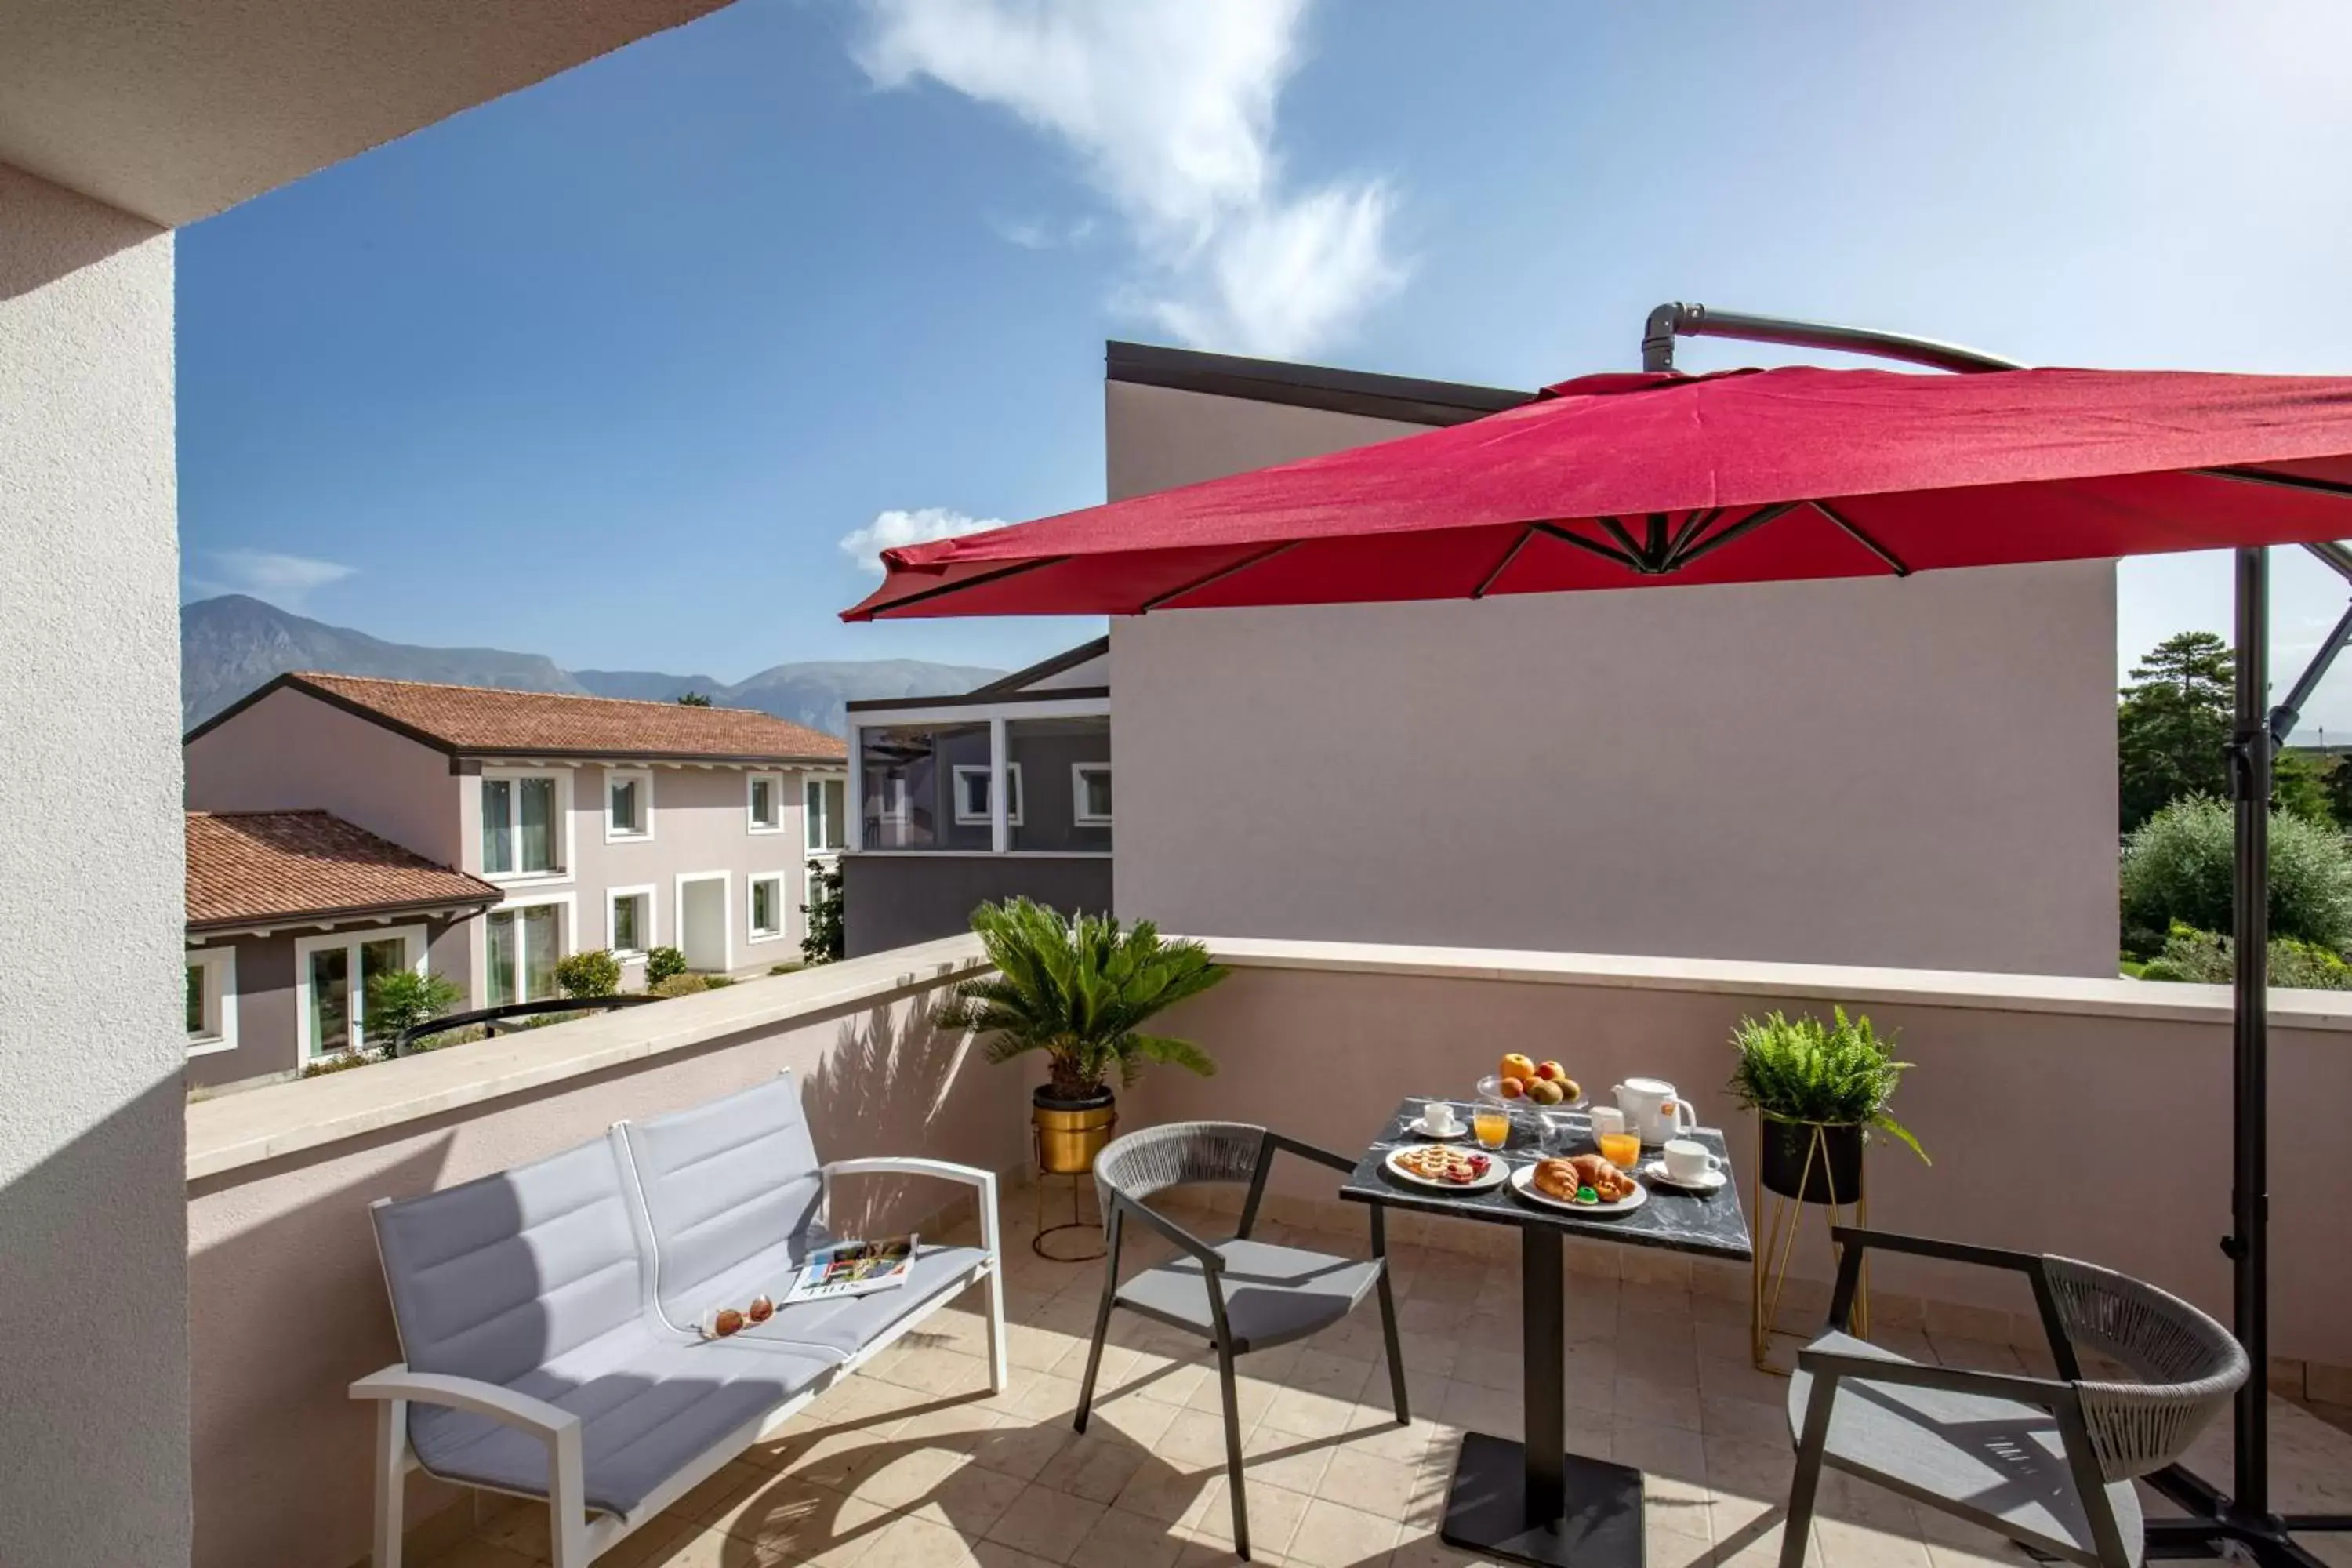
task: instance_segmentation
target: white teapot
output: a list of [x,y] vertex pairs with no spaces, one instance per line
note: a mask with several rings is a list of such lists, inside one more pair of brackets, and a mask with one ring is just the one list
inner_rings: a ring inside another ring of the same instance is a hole
[[1680,1098],[1674,1085],[1659,1079],[1633,1078],[1614,1086],[1612,1091],[1631,1131],[1635,1132],[1644,1145],[1662,1145],[1697,1126],[1696,1110],[1686,1100]]

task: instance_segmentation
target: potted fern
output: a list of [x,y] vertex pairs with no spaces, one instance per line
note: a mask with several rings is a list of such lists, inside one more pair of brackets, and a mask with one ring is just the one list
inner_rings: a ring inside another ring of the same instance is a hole
[[1765,1187],[1784,1196],[1812,1204],[1852,1203],[1861,1193],[1863,1150],[1873,1130],[1886,1132],[1928,1161],[1916,1138],[1887,1109],[1907,1063],[1892,1059],[1892,1037],[1881,1040],[1866,1015],[1851,1019],[1837,1006],[1831,1023],[1806,1016],[1791,1022],[1778,1010],[1761,1018],[1743,1017],[1731,1037],[1738,1058],[1728,1087],[1734,1098],[1759,1116],[1760,1178]]
[[1191,1041],[1144,1032],[1143,1026],[1164,1008],[1213,987],[1228,974],[1196,941],[1164,941],[1149,921],[1124,927],[1115,918],[1080,914],[1074,921],[1024,897],[978,906],[971,920],[995,969],[993,973],[960,983],[933,1012],[936,1026],[988,1035],[987,1059],[1000,1064],[1038,1050],[1047,1054],[1050,1077],[1032,1096],[1042,1170],[1050,1174],[1087,1173],[1116,1124],[1115,1074],[1121,1088],[1132,1083],[1145,1062],[1164,1063],[1206,1076],[1214,1072],[1213,1061]]

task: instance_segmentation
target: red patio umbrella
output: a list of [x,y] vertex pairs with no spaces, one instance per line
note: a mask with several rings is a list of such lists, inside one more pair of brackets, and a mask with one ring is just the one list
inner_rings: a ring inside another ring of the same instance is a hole
[[1523,406],[1449,428],[929,544],[885,550],[886,582],[845,619],[970,615],[1135,614],[1171,608],[1450,598],[1600,588],[1832,577],[2325,540],[2346,533],[2352,477],[2352,379],[2045,369],[1957,376],[1798,367],[1703,376],[1648,374],[1591,376],[1560,384]]
[[2237,551],[2237,712],[2231,745],[2236,816],[2233,1233],[2221,1243],[2233,1262],[2235,1329],[2255,1372],[2237,1400],[2234,1487],[2230,1496],[2182,1470],[2150,1479],[2193,1517],[2148,1524],[2149,1555],[2196,1555],[2232,1547],[2276,1568],[2318,1568],[2290,1531],[2352,1529],[2352,1515],[2282,1520],[2269,1511],[2266,1437],[2266,845],[2272,751],[2330,658],[2352,636],[2351,612],[2277,715],[2266,721],[2267,546],[2308,543],[2350,579],[2352,555],[2330,543],[2352,532],[2352,378],[2022,368],[1923,340],[1665,305],[1651,315],[1646,363],[1669,365],[1674,335],[1717,335],[1869,353],[1978,374],[1949,377],[1801,367],[1691,376],[1661,370],[1590,376],[1555,385],[1522,406],[1449,428],[928,544],[885,551],[886,581],[845,620],[964,615],[1142,614],[1175,609],[1482,597],[1493,595],[1850,576],[2231,547]]

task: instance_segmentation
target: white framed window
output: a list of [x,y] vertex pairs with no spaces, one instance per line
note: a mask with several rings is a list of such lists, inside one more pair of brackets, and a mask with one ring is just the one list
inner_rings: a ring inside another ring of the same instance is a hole
[[786,925],[783,874],[774,873],[751,876],[747,881],[749,942],[756,942],[776,940],[785,936]]
[[607,769],[604,773],[605,810],[605,838],[607,842],[646,840],[653,838],[653,777],[650,769]]
[[845,775],[811,775],[803,779],[803,814],[805,847],[811,854],[823,855],[838,851],[845,847],[847,781]]
[[572,775],[569,770],[551,772],[486,767],[479,780],[481,816],[481,876],[489,880],[552,879],[563,878],[572,863],[571,824]]
[[235,948],[191,949],[185,954],[186,1016],[188,1054],[193,1058],[237,1048]]
[[369,928],[298,938],[295,943],[298,1051],[301,1063],[369,1044],[366,1013],[369,987],[381,975],[403,970],[424,973],[427,960],[426,930],[420,926]]
[[1112,766],[1108,763],[1076,763],[1072,764],[1073,824],[1083,826],[1105,826],[1112,824]]
[[554,973],[558,962],[572,951],[574,896],[569,893],[523,899],[511,899],[488,911],[482,920],[484,943],[483,988],[486,1006],[552,999],[559,994]]
[[776,773],[752,773],[747,775],[747,812],[749,831],[755,834],[779,832],[782,830],[783,775]]
[[[952,771],[954,821],[958,826],[990,826],[992,822],[990,795],[991,767],[984,764],[956,765]],[[1023,825],[1023,792],[1020,763],[1007,763],[1007,823],[1016,826]]]
[[607,946],[618,958],[640,957],[658,943],[654,923],[656,902],[653,885],[608,889]]

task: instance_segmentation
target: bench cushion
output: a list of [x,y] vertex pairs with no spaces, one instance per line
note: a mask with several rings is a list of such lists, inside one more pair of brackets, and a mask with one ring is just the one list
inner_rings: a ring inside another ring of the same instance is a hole
[[[732,1432],[764,1418],[837,1364],[822,1352],[782,1345],[659,1339],[644,1330],[625,1346],[606,1342],[614,1355],[599,1371],[546,1372],[520,1380],[517,1388],[582,1415],[584,1488],[588,1507],[602,1512],[634,1515],[656,1489]],[[411,1441],[425,1469],[447,1479],[539,1497],[549,1496],[549,1447],[533,1434],[457,1410],[416,1407],[411,1415]]]
[[372,1213],[405,1363],[415,1371],[457,1375],[504,1385],[586,1350],[591,1362],[607,1359],[595,1342],[640,1329],[645,1279],[615,1152],[606,1140],[428,1194],[374,1206]]
[[655,1295],[664,1319],[675,1328],[691,1328],[713,1307],[741,1306],[758,1294],[782,1295],[799,1258],[831,1239],[816,1218],[824,1186],[793,1077],[782,1076],[698,1107],[624,1128],[654,1244]]

